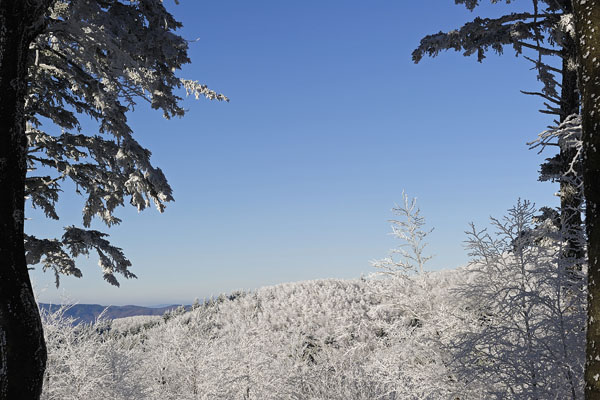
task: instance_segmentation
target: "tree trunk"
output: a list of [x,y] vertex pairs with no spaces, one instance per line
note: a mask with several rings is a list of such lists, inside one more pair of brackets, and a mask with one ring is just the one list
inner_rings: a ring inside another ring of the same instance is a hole
[[[566,237],[566,248],[562,256],[568,268],[581,270],[581,261],[585,255],[583,237],[581,210],[583,195],[577,181],[577,171],[571,171],[571,164],[577,153],[577,149],[565,146],[561,144],[559,157],[563,175],[560,182],[560,191],[561,227]],[[561,124],[570,115],[579,113],[579,96],[577,84],[577,72],[570,64],[576,60],[576,53],[575,42],[569,35],[565,35],[563,47],[560,118]],[[565,7],[565,12],[572,12],[570,4]]]
[[46,352],[41,321],[29,278],[24,250],[24,186],[26,171],[27,140],[25,134],[24,104],[27,91],[27,62],[29,44],[39,26],[40,17],[47,6],[48,1],[0,0],[0,194],[0,399],[40,399],[46,360]]
[[600,399],[600,185],[598,181],[600,177],[600,0],[573,0],[576,32],[576,40],[579,68],[579,83],[582,105],[583,151],[583,168],[584,190],[586,202],[586,226],[588,246],[588,310],[586,344],[585,385],[585,399]]

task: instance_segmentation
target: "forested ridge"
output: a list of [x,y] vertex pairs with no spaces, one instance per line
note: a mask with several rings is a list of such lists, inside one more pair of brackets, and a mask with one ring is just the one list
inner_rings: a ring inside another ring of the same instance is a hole
[[[540,220],[529,202],[520,202],[501,220],[493,220],[491,233],[473,228],[466,240],[474,261],[468,266],[454,270],[428,272],[407,261],[392,266],[393,258],[378,262],[374,274],[354,280],[330,279],[281,284],[247,292],[237,292],[195,303],[190,311],[180,308],[161,316],[143,316],[112,320],[99,318],[94,324],[76,324],[59,312],[42,314],[49,354],[42,399],[53,399],[379,399],[582,398],[585,345],[583,291],[573,285],[565,291],[573,275],[557,268],[562,242],[551,237],[558,232],[549,220]],[[421,230],[409,223],[404,231],[408,238]],[[413,252],[404,254],[420,260],[428,258]]]

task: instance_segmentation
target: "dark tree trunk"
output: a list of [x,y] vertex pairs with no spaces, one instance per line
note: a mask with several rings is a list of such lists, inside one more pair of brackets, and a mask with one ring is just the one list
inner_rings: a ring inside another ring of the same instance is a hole
[[586,226],[588,246],[588,311],[586,345],[585,384],[585,399],[600,399],[600,185],[598,181],[600,177],[600,0],[573,0],[577,41],[576,40],[579,68],[579,85],[581,93],[582,107],[583,149],[583,168],[584,190],[586,202]]
[[[566,248],[563,256],[569,268],[581,269],[580,263],[585,255],[581,214],[581,209],[583,198],[582,188],[578,185],[577,172],[571,169],[571,164],[577,153],[577,149],[561,144],[559,157],[563,174],[560,184],[561,227],[566,236]],[[561,93],[560,122],[564,122],[568,116],[579,113],[579,96],[577,84],[577,72],[569,65],[576,60],[575,41],[569,36],[565,34],[563,50]],[[570,4],[564,11],[571,12]]]
[[27,90],[27,61],[29,44],[40,26],[41,16],[49,2],[42,0],[0,0],[0,281],[0,399],[39,399],[41,392],[46,360],[46,352],[41,321],[32,290],[24,254],[24,186],[26,171],[27,142],[25,132],[24,104]]

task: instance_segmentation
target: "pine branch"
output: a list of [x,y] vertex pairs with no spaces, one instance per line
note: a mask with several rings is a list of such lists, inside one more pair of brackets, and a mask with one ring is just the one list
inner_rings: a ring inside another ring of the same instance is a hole
[[525,47],[539,52],[540,53],[544,55],[549,55],[563,57],[562,52],[558,50],[545,47],[537,45],[533,45],[526,42],[520,41],[513,42],[519,46]]
[[520,92],[526,95],[532,95],[539,96],[558,105],[562,104],[560,103],[562,102],[558,99],[553,98],[540,92],[532,92],[521,90],[520,91]]
[[[551,66],[549,64],[543,63],[542,64],[546,70],[554,72],[558,74],[562,74],[562,70]],[[525,59],[537,65],[540,62],[537,60],[535,60],[527,56],[523,56]]]
[[541,109],[537,111],[541,112],[540,113],[552,115],[557,115],[559,116],[563,114],[559,111],[554,111],[557,109],[549,110],[545,110]]

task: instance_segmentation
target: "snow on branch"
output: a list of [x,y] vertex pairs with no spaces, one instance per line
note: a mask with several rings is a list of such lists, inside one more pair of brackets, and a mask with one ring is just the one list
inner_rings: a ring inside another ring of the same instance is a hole
[[59,288],[60,279],[60,275],[72,275],[78,277],[82,276],[81,270],[77,268],[73,259],[63,248],[64,244],[60,241],[56,239],[39,239],[31,235],[26,235],[25,240],[26,260],[29,265],[34,265],[42,262],[44,272],[49,269],[54,270],[56,288]]
[[181,81],[185,89],[188,96],[193,95],[197,99],[204,97],[210,100],[214,100],[223,101],[229,102],[229,98],[210,89],[205,85],[193,80],[181,79]]
[[[179,92],[218,101],[228,101],[227,97],[210,89],[197,81],[182,79],[177,75],[185,64],[189,63],[188,42],[175,32],[182,26],[167,10],[161,0],[126,1],[120,0],[57,0],[52,2],[40,26],[40,31],[29,45],[29,66],[25,110],[27,126],[26,131],[29,147],[26,192],[32,206],[41,208],[48,218],[59,219],[55,206],[59,198],[63,181],[70,180],[75,184],[76,192],[85,198],[83,208],[83,227],[89,228],[94,217],[98,218],[109,227],[122,221],[113,214],[126,200],[140,211],[154,204],[161,213],[166,203],[173,200],[172,191],[162,170],[152,165],[150,159],[151,153],[135,140],[126,115],[135,108],[137,101],[148,102],[153,109],[161,110],[164,117],[184,116],[185,112]],[[114,272],[133,277],[127,270],[130,264],[118,249],[105,242],[101,233],[68,227],[62,241],[29,239],[30,260],[46,260],[46,265],[56,265],[55,272],[78,275],[67,255],[95,249],[106,279],[115,285]],[[97,133],[87,134],[82,132],[82,117],[91,119],[97,123]],[[61,130],[61,134],[50,134],[52,128],[45,125],[53,124]],[[70,251],[61,252],[60,246]]]
[[62,243],[69,251],[73,258],[82,255],[89,255],[90,250],[95,250],[99,258],[99,265],[103,271],[104,279],[113,285],[120,286],[113,273],[120,273],[126,278],[136,278],[136,276],[127,269],[131,266],[131,262],[124,256],[122,249],[111,245],[109,241],[104,238],[109,235],[95,230],[85,230],[71,226],[65,228],[65,232],[62,237]]
[[462,298],[466,309],[472,311],[472,319],[464,321],[470,328],[460,336],[456,336],[449,349],[453,354],[453,369],[458,377],[482,388],[485,398],[582,398],[583,363],[585,356],[585,332],[581,329],[585,320],[585,285],[573,286],[571,279],[574,273],[578,274],[580,283],[586,278],[584,272],[570,270],[560,259],[565,244],[559,228],[550,221],[540,221],[532,204],[527,201],[519,201],[504,218],[490,220],[495,233],[477,229],[472,225],[468,232],[467,247],[473,260],[469,268],[471,278],[455,290],[456,298]]
[[114,274],[118,273],[127,278],[135,278],[136,276],[128,270],[132,263],[125,256],[120,248],[113,246],[106,238],[107,234],[94,230],[85,230],[71,226],[65,228],[65,232],[61,239],[40,239],[31,235],[26,235],[25,244],[27,264],[32,265],[41,263],[44,271],[50,269],[54,271],[56,287],[60,282],[59,275],[70,275],[80,278],[82,274],[81,270],[76,267],[75,258],[81,255],[87,256],[94,250],[99,258],[99,265],[103,272],[104,279],[113,285],[120,286]]
[[528,13],[512,13],[495,19],[478,17],[458,29],[446,33],[442,32],[424,37],[412,54],[413,61],[416,63],[420,62],[424,55],[435,57],[443,50],[449,50],[462,51],[466,57],[476,53],[479,63],[485,58],[485,54],[490,48],[499,54],[503,54],[503,45],[512,45],[517,54],[521,54],[524,46],[549,55],[558,55],[556,49],[539,46],[525,42],[536,38],[536,30],[549,22],[554,16],[547,16],[546,19],[531,21],[536,15]]
[[434,230],[424,230],[425,222],[425,218],[420,215],[420,209],[416,206],[416,198],[410,199],[405,192],[402,193],[403,205],[396,205],[391,211],[401,219],[389,220],[392,224],[392,235],[402,242],[396,249],[391,250],[389,257],[379,260],[372,261],[372,265],[381,270],[383,274],[394,275],[411,272],[422,274],[424,271],[424,264],[433,257],[424,255],[424,250],[427,244],[425,241],[426,236]]
[[540,180],[551,180],[562,181],[567,179],[578,188],[582,189],[583,184],[581,171],[582,151],[582,134],[581,115],[574,114],[569,116],[560,124],[540,133],[534,141],[528,143],[531,149],[538,148],[540,153],[550,146],[559,147],[564,150],[572,149],[573,157],[567,161],[568,168],[565,170],[553,167],[556,162],[553,158],[547,159],[547,163],[542,165],[541,175]]

